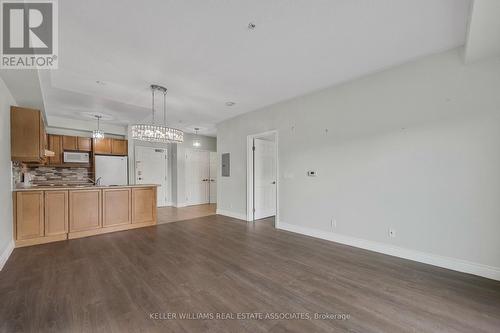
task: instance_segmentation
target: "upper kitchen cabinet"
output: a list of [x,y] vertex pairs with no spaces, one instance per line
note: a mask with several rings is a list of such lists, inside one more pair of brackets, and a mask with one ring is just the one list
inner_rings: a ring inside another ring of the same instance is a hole
[[97,154],[111,154],[111,139],[109,138],[103,138],[101,139],[95,139],[93,140],[94,148],[94,153]]
[[104,138],[102,139],[94,139],[93,144],[94,142],[94,153],[102,155],[113,155],[124,156],[128,155],[128,141],[121,139]]
[[43,162],[49,152],[47,150],[47,137],[43,118],[39,110],[12,106],[11,109],[11,157],[13,161],[30,162]]
[[63,136],[62,139],[63,145],[63,149],[64,151],[71,150],[76,151],[77,149],[77,137],[73,136]]
[[77,147],[79,151],[91,152],[92,150],[92,142],[91,138],[83,137],[78,137],[77,140]]
[[54,165],[59,165],[63,163],[63,137],[59,135],[53,135],[49,134],[48,136],[49,146],[49,151],[50,149],[53,153],[54,151],[54,156],[49,158],[49,164]]
[[112,140],[112,144],[111,154],[116,155],[121,155],[125,156],[128,155],[128,144],[127,140],[113,139]]
[[62,139],[63,150],[66,151],[81,151],[90,152],[92,149],[92,143],[90,138],[83,137],[69,136],[63,136]]

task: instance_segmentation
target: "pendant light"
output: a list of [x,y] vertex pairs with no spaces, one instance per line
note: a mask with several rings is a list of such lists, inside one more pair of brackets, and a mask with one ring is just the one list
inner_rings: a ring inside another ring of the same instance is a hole
[[97,129],[92,131],[92,137],[95,139],[100,139],[104,138],[104,133],[100,128],[100,119],[103,117],[99,115],[94,115],[94,116],[97,120]]
[[[136,140],[152,142],[171,143],[182,143],[184,135],[183,131],[171,127],[167,127],[166,114],[166,100],[167,88],[157,85],[151,85],[152,97],[152,124],[136,124],[131,127],[132,134],[132,138]],[[163,109],[164,113],[163,120],[163,125],[157,125],[155,122],[155,93],[157,90],[163,94]]]
[[201,145],[201,140],[199,138],[198,134],[199,128],[194,128],[195,132],[195,139],[193,141],[192,145],[195,147],[200,147]]

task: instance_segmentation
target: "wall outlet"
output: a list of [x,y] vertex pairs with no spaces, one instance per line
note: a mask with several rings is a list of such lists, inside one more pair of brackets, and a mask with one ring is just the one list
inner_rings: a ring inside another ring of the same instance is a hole
[[388,237],[391,238],[395,238],[396,236],[396,230],[392,228],[389,228],[388,231]]

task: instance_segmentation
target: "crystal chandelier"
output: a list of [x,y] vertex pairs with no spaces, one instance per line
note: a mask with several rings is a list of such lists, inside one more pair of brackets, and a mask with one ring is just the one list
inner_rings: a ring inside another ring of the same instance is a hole
[[97,129],[92,131],[92,137],[95,139],[100,139],[104,138],[104,133],[100,128],[100,119],[103,117],[99,115],[94,115],[94,116],[97,120]]
[[[151,85],[152,95],[152,124],[136,124],[131,127],[132,138],[138,140],[151,142],[172,143],[182,143],[184,135],[183,131],[171,127],[167,127],[166,116],[166,100],[167,88],[157,85]],[[157,125],[155,122],[155,92],[158,91],[163,93],[163,109],[164,113],[163,120],[163,125]]]

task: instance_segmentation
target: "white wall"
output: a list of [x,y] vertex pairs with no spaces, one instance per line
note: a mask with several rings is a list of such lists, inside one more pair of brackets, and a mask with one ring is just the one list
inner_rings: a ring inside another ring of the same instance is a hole
[[[453,50],[278,104],[222,122],[218,126],[217,154],[231,152],[231,178],[218,177],[218,209],[240,215],[246,214],[246,135],[278,129],[279,147],[279,224],[288,229],[331,239],[346,239],[353,244],[372,244],[368,248],[381,248],[388,253],[412,253],[406,257],[432,263],[441,259],[462,266],[454,269],[468,271],[464,267],[472,263],[474,267],[470,272],[500,279],[500,58],[465,66],[461,60],[461,50]],[[396,229],[396,238],[388,238],[388,227]],[[307,170],[317,170],[317,178],[306,177]],[[331,220],[336,219],[337,229],[331,229]],[[386,249],[401,249],[395,252]],[[452,264],[442,266],[454,268]]]
[[9,90],[2,79],[0,77],[0,270],[13,249],[13,222],[11,182],[11,161],[10,138],[10,105],[17,105]]

